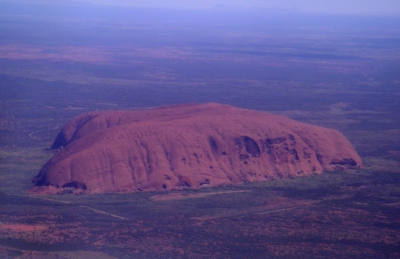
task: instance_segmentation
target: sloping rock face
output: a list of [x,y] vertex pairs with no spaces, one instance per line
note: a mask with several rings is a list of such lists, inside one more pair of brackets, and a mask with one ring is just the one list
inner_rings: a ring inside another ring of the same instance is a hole
[[279,178],[288,178],[321,173],[325,170],[331,170],[335,167],[361,166],[362,161],[348,140],[338,131],[299,122],[283,117],[263,112],[241,109],[230,106],[213,103],[195,105],[173,106],[141,111],[112,111],[87,113],[76,117],[66,124],[54,142],[52,148],[64,147],[51,158],[32,181],[38,186],[72,187],[85,190],[89,193],[95,193],[149,190],[161,190],[186,187],[212,186],[245,182],[264,181]]

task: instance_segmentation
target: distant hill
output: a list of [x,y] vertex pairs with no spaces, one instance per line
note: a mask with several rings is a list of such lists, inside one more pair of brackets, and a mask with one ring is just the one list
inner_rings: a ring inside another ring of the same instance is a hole
[[270,180],[280,178],[290,178],[315,174],[320,174],[325,170],[361,166],[362,161],[348,140],[339,131],[298,122],[288,118],[258,111],[241,109],[230,106],[213,103],[206,104],[171,106],[139,111],[115,111],[93,112],[80,115],[74,118],[66,124],[54,142],[52,148],[57,149],[63,147],[41,170],[33,180],[36,186],[70,187],[93,193],[157,190],[167,190],[176,188],[212,186]]

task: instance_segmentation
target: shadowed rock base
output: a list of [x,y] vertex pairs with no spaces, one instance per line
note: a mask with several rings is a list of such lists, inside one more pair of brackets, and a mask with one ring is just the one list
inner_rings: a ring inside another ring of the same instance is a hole
[[289,178],[321,173],[325,170],[361,166],[361,159],[347,139],[338,131],[299,122],[283,117],[263,112],[241,109],[230,106],[213,103],[208,104],[173,106],[141,111],[112,111],[87,113],[76,117],[66,124],[52,145],[53,150],[64,146],[41,170],[33,180],[36,186],[52,186],[82,189],[89,193],[117,192],[151,190],[168,190],[173,188],[211,186],[269,180],[279,178]]

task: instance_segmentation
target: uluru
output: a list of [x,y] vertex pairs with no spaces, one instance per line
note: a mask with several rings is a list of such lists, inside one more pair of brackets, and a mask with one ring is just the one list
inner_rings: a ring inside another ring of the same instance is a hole
[[297,177],[323,173],[323,171],[338,168],[358,167],[362,165],[361,159],[351,144],[341,133],[336,130],[299,122],[288,118],[260,111],[248,110],[215,103],[169,106],[146,110],[96,111],[76,116],[65,125],[51,147],[59,150],[43,167],[32,181],[37,186],[69,187],[83,190],[88,193],[97,193],[177,189],[185,187],[199,187],[238,184],[245,182],[268,181],[273,179]]

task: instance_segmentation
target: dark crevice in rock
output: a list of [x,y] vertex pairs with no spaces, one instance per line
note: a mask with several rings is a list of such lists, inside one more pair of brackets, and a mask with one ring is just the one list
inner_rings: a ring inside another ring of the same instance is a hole
[[299,158],[297,150],[293,149],[290,151],[290,155],[291,154],[295,156],[295,160],[299,161]]
[[208,139],[209,144],[213,153],[218,153],[218,146],[215,140],[212,136],[209,136]]
[[78,181],[73,181],[68,183],[67,183],[61,186],[62,188],[66,188],[70,187],[78,189],[87,190],[87,188],[86,184]]
[[341,160],[340,161],[336,160],[334,160],[329,164],[334,165],[343,165],[356,166],[357,164],[353,159],[349,158]]
[[251,138],[247,136],[243,136],[242,139],[243,142],[247,153],[251,154],[254,157],[260,157],[260,149],[257,143]]
[[210,184],[210,180],[206,178],[206,179],[198,185],[202,186],[203,185]]

